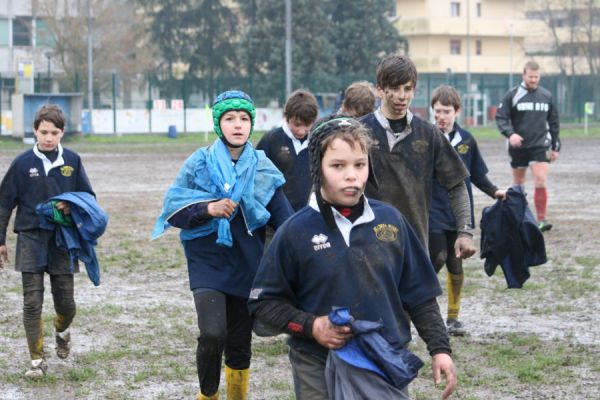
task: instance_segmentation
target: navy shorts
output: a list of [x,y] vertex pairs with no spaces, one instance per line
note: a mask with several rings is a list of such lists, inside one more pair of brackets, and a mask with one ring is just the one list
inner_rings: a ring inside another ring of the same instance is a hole
[[524,168],[528,167],[530,163],[535,162],[550,162],[551,148],[545,148],[522,149],[509,147],[508,151],[511,159],[510,164],[512,168]]

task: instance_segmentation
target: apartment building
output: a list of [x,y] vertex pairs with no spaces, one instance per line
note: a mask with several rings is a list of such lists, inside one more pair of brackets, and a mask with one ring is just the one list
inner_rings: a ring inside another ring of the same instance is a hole
[[463,74],[467,73],[506,74],[511,72],[519,73],[525,60],[525,40],[527,25],[522,0],[396,0],[397,29],[409,40],[409,52],[420,72],[432,74],[439,73],[444,74],[450,71]]
[[57,65],[52,58],[53,40],[43,17],[36,13],[33,1],[19,0],[0,0],[0,75],[4,87],[13,87],[15,76],[25,80],[33,79],[36,74],[46,77],[48,73],[57,69]]

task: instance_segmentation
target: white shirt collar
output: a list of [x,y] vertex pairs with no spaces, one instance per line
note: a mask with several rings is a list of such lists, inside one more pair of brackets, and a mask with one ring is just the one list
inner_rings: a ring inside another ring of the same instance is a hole
[[380,106],[374,113],[377,120],[380,124],[385,130],[387,135],[388,143],[390,150],[399,142],[405,138],[412,133],[411,123],[413,119],[413,115],[411,111],[407,109],[407,116],[406,114],[407,122],[406,127],[404,131],[397,133],[393,131],[390,125],[389,121],[385,116],[381,110]]
[[307,138],[302,142],[294,136],[286,121],[284,119],[282,126],[282,128],[285,133],[292,141],[296,154],[299,154],[300,152],[308,147],[308,138]]
[[449,140],[451,144],[454,147],[462,141],[462,137],[458,129],[456,129],[455,132],[453,139],[450,141],[449,134],[450,133],[443,133],[444,137],[448,140]]
[[[375,216],[366,196],[363,195],[364,205],[363,214],[359,218],[352,222],[345,217],[333,206],[332,210],[337,227],[342,235],[347,246],[350,246],[349,239],[350,241],[350,235],[352,228],[359,225],[368,223],[374,220]],[[320,212],[314,191],[310,196],[309,201],[309,206],[318,212]]]
[[46,176],[48,176],[49,171],[54,168],[64,165],[64,160],[62,156],[63,154],[63,149],[60,143],[57,147],[58,151],[58,156],[54,162],[51,162],[38,148],[37,143],[35,143],[33,149],[35,155],[42,160]]

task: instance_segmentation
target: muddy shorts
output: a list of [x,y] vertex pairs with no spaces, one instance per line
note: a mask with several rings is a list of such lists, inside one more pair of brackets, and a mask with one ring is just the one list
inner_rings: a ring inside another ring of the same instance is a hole
[[545,148],[523,149],[509,147],[508,151],[511,159],[510,164],[512,168],[527,168],[530,163],[537,162],[550,162],[551,148]]
[[65,250],[61,249],[56,246],[54,231],[50,231],[39,229],[30,231],[20,232],[17,238],[15,264],[15,270],[22,272],[38,273],[47,272],[50,274],[65,274],[79,272],[79,267],[77,262],[74,263],[72,271],[69,253]]

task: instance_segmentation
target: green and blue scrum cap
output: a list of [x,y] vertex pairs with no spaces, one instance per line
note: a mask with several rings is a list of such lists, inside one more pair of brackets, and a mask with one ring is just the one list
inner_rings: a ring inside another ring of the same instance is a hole
[[229,90],[218,95],[215,99],[213,103],[212,109],[213,125],[215,133],[221,138],[223,135],[220,125],[220,119],[227,111],[243,111],[249,114],[251,122],[250,136],[253,131],[256,113],[254,103],[250,96],[242,91],[236,90]]

